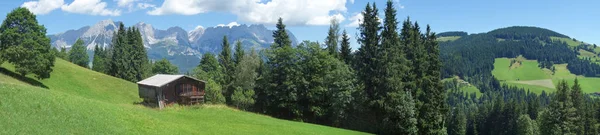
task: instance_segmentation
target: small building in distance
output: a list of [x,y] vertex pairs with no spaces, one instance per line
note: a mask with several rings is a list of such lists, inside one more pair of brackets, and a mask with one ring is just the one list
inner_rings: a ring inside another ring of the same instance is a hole
[[174,75],[158,74],[138,82],[139,96],[144,99],[144,104],[150,106],[156,107],[163,108],[168,105],[176,103],[184,105],[188,105],[200,103],[204,102],[205,88],[206,82],[188,76],[182,75]]

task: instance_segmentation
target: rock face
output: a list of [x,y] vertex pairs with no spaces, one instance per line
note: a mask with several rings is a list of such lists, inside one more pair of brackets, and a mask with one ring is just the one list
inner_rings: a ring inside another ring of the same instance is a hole
[[[233,48],[236,41],[241,41],[245,50],[253,48],[258,50],[267,48],[273,43],[272,30],[268,30],[264,25],[253,25],[221,26],[211,27],[205,28],[201,26],[197,27],[191,31],[187,31],[177,26],[171,27],[166,30],[155,29],[151,24],[141,22],[132,26],[139,29],[141,34],[150,59],[155,60],[166,58],[179,67],[181,73],[185,73],[197,66],[203,53],[212,53],[217,54],[222,50],[221,45],[223,36],[227,36]],[[80,28],[76,30],[72,30],[48,36],[51,40],[52,46],[59,48],[64,47],[69,49],[79,37],[83,40],[87,47],[88,53],[93,54],[93,50],[96,45],[103,47],[110,47],[113,35],[118,28],[119,23],[112,20],[103,20],[93,25]],[[288,33],[294,46],[298,43],[294,35],[288,31]],[[94,58],[90,57],[91,61]]]

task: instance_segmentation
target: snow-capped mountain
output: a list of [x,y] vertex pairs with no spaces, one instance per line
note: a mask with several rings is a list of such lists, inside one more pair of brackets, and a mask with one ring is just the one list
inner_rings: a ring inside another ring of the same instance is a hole
[[195,41],[201,37],[202,37],[205,31],[204,27],[200,26],[197,26],[195,29],[188,32],[189,39],[188,39],[190,42]]
[[[253,48],[258,49],[268,48],[274,41],[272,36],[273,30],[268,30],[264,25],[238,25],[209,27],[205,28],[201,26],[197,27],[191,31],[187,31],[182,28],[177,26],[171,27],[165,30],[156,29],[150,24],[142,22],[132,25],[139,30],[141,34],[150,59],[155,60],[166,58],[179,67],[182,73],[189,71],[198,65],[202,53],[217,53],[222,50],[221,45],[223,36],[227,36],[232,45],[237,41],[241,41],[245,49]],[[48,36],[51,40],[51,45],[58,48],[63,47],[69,48],[80,37],[87,46],[88,52],[93,54],[93,50],[96,45],[104,47],[110,47],[114,32],[118,29],[119,23],[109,19],[101,21],[91,26],[87,26],[74,30],[70,30],[60,33]],[[287,31],[294,45],[298,44],[296,39],[292,33]]]

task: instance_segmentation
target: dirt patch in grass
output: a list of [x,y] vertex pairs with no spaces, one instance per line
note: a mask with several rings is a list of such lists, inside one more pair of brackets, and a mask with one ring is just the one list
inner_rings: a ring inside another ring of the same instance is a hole
[[510,81],[512,82],[522,84],[532,85],[545,87],[555,89],[555,87],[552,81],[552,79],[545,79],[541,80],[537,80],[521,81]]

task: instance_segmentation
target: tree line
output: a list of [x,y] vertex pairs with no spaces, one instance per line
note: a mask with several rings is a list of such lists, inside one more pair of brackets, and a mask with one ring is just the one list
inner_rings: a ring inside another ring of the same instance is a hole
[[248,54],[242,48],[240,42],[236,42],[236,47],[232,48],[226,37],[223,38],[222,51],[218,54],[207,53],[203,55],[200,63],[191,74],[200,79],[207,80],[207,103],[224,103],[245,110],[261,113],[280,118],[333,126],[381,134],[446,134],[445,124],[447,107],[443,88],[440,77],[441,63],[439,59],[439,50],[435,35],[427,25],[426,32],[421,32],[421,27],[408,19],[399,27],[393,2],[388,1],[385,10],[385,18],[382,23],[378,18],[379,11],[375,5],[367,4],[363,13],[363,22],[359,27],[360,35],[358,39],[361,48],[353,54],[348,36],[344,29],[341,35],[338,20],[332,20],[324,46],[317,42],[305,41],[293,47],[281,18],[277,22],[277,30],[273,32],[274,42],[270,48],[257,52],[253,50]]

